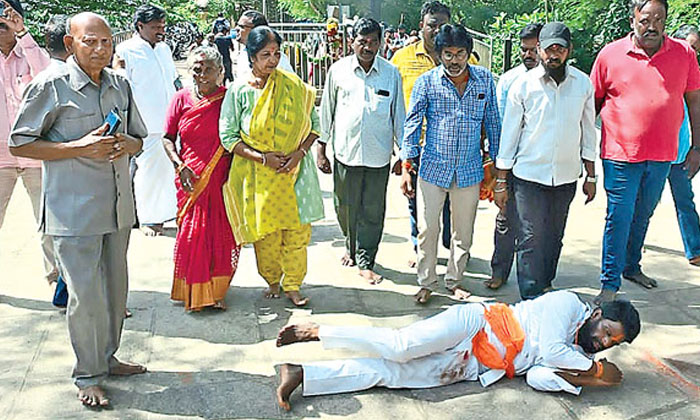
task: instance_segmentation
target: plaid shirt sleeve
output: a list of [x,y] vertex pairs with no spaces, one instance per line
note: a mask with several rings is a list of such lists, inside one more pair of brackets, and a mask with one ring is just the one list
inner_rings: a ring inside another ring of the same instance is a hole
[[402,160],[412,159],[420,155],[420,141],[422,130],[423,121],[427,111],[428,99],[427,91],[428,85],[427,83],[428,79],[425,74],[416,80],[411,95],[409,109],[405,120],[403,134],[403,140],[401,150],[401,156]]

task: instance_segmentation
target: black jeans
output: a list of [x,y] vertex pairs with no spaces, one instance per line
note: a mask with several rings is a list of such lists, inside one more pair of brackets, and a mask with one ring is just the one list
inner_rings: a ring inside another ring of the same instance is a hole
[[513,176],[509,173],[507,180],[507,186],[509,198],[506,204],[506,208],[499,213],[496,219],[496,224],[494,234],[494,250],[491,261],[492,277],[507,281],[510,274],[515,254],[515,245],[518,228],[518,219],[515,207],[515,201],[513,191]]
[[514,199],[519,225],[516,242],[517,260],[517,271],[520,294],[523,299],[530,299],[539,296],[546,288],[550,287],[555,277],[562,246],[562,241],[570,205],[574,197],[576,189],[576,182],[554,187],[523,180],[513,176],[513,183]]

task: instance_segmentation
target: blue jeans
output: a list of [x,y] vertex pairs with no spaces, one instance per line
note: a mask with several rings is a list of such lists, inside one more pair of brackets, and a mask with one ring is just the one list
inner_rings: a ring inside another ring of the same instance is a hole
[[683,163],[672,165],[670,171],[668,178],[669,183],[673,197],[677,215],[678,222],[685,251],[686,258],[690,259],[700,256],[700,220],[694,202],[694,196],[691,181],[688,177],[687,170],[683,169]]
[[[450,204],[449,194],[445,199],[442,216],[442,244],[446,249],[450,249],[451,237]],[[417,221],[417,195],[412,198],[408,198],[408,203],[410,219],[411,233],[411,240],[415,251],[417,252],[417,238],[418,234]],[[416,191],[417,187],[417,175],[420,157],[413,159],[416,174],[411,174],[411,180],[413,191]]]
[[649,161],[633,163],[603,160],[604,186],[607,193],[607,211],[603,242],[601,280],[603,288],[615,291],[619,290],[621,282],[620,275],[630,276],[641,273],[640,261],[642,249],[650,219],[660,199],[671,166],[670,162],[661,162]]

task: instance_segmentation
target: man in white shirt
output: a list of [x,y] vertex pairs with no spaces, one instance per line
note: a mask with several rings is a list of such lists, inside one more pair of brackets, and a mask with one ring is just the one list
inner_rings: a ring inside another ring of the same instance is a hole
[[[582,162],[588,174],[582,187],[588,203],[595,197],[596,181],[594,165],[596,146],[594,95],[592,84],[586,74],[566,63],[572,48],[570,30],[563,23],[554,22],[544,25],[540,33],[538,51],[543,64],[518,78],[512,85],[508,94],[500,146],[496,162],[498,172],[493,199],[502,210],[508,200],[514,200],[519,224],[516,241],[518,281],[521,297],[525,299],[533,298],[549,290],[556,273],[569,208],[575,194],[577,180],[582,174]],[[510,171],[512,175],[513,198],[508,196],[507,184]]]
[[[253,28],[260,26],[269,26],[267,19],[262,13],[254,10],[249,10],[242,13],[235,27],[236,33],[236,41],[242,46],[235,55],[235,64],[233,67],[233,79],[246,76],[252,71],[250,59],[248,56],[246,47],[248,35]],[[295,72],[288,57],[284,52],[281,52],[278,68],[294,74]]]
[[[400,329],[352,326],[319,326],[315,324],[294,325],[283,328],[278,335],[277,347],[307,341],[321,341],[325,349],[342,348],[375,354],[381,358],[365,358],[317,362],[300,365],[284,364],[280,366],[281,381],[277,391],[277,403],[285,410],[290,410],[289,395],[303,382],[303,396],[331,394],[363,390],[378,386],[393,388],[428,388],[469,380],[487,386],[506,376],[525,375],[527,383],[536,390],[579,394],[583,386],[613,386],[621,383],[622,375],[618,367],[604,359],[594,362],[593,354],[625,342],[631,343],[640,331],[639,313],[630,302],[621,300],[606,303],[593,310],[570,291],[558,291],[510,306],[499,303],[476,303],[453,305],[442,313]],[[503,333],[503,326],[509,327],[508,332]]]
[[131,85],[138,108],[148,129],[148,137],[143,140],[143,152],[135,158],[136,171],[133,177],[136,212],[143,231],[147,236],[155,236],[163,232],[163,223],[174,219],[176,215],[175,169],[166,154],[161,139],[164,131],[166,110],[176,90],[177,73],[170,49],[164,41],[166,13],[162,8],[148,4],[138,7],[134,16],[134,26],[137,32],[132,38],[117,45],[114,60],[114,67],[124,69],[125,74]]
[[[494,250],[491,261],[492,274],[490,279],[485,282],[486,286],[492,289],[497,289],[507,282],[512,267],[515,250],[515,242],[517,226],[517,218],[514,200],[506,201],[505,209],[500,210],[496,218],[494,237]],[[514,81],[521,75],[538,66],[540,61],[537,52],[537,46],[539,33],[542,27],[541,23],[527,24],[519,33],[520,43],[519,53],[522,63],[514,68],[504,73],[499,79],[496,89],[499,113],[502,121],[504,116],[508,92]],[[512,195],[512,182],[508,182],[507,186]]]
[[386,202],[386,192],[393,146],[402,138],[405,113],[401,76],[397,68],[381,57],[376,56],[382,41],[381,26],[372,18],[361,18],[355,24],[353,30],[354,38],[352,44],[354,54],[341,59],[332,65],[327,74],[321,105],[321,130],[317,158],[319,168],[325,173],[331,173],[331,166],[326,154],[326,144],[331,141],[334,153],[334,186],[336,211],[339,223],[345,238],[346,252],[341,261],[344,266],[358,266],[362,277],[376,285],[382,277],[373,271],[376,255],[383,230]]

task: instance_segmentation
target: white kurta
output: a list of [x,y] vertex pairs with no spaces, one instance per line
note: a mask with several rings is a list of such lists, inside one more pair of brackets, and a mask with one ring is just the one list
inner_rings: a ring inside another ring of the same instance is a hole
[[143,151],[135,160],[137,169],[134,175],[134,191],[136,210],[141,225],[162,223],[175,218],[177,209],[176,204],[175,173],[172,163],[166,154],[161,140],[164,130],[166,110],[176,90],[174,83],[178,76],[170,49],[163,41],[152,47],[136,33],[132,38],[116,46],[116,53],[125,61],[125,74],[131,85],[135,100],[149,133],[144,140]]
[[[303,364],[304,376],[303,391],[305,396],[357,391],[377,386],[393,388],[428,388],[468,380],[479,380],[483,386],[488,386],[504,376],[503,370],[491,370],[481,364],[471,355],[472,339],[483,327],[491,341],[503,356],[506,351],[483,318],[484,308],[483,304],[465,304],[453,306],[441,313],[401,329],[362,327],[321,327],[318,335],[325,348],[344,348],[378,354],[380,358],[350,359]],[[581,391],[554,373],[559,369],[588,370],[592,365],[591,356],[584,353],[574,342],[577,330],[590,315],[591,309],[570,292],[560,291],[546,294],[536,299],[521,302],[513,306],[514,314],[527,335],[523,349],[514,360],[516,375],[526,375],[527,383],[535,389],[545,391],[564,391],[578,395]]]

